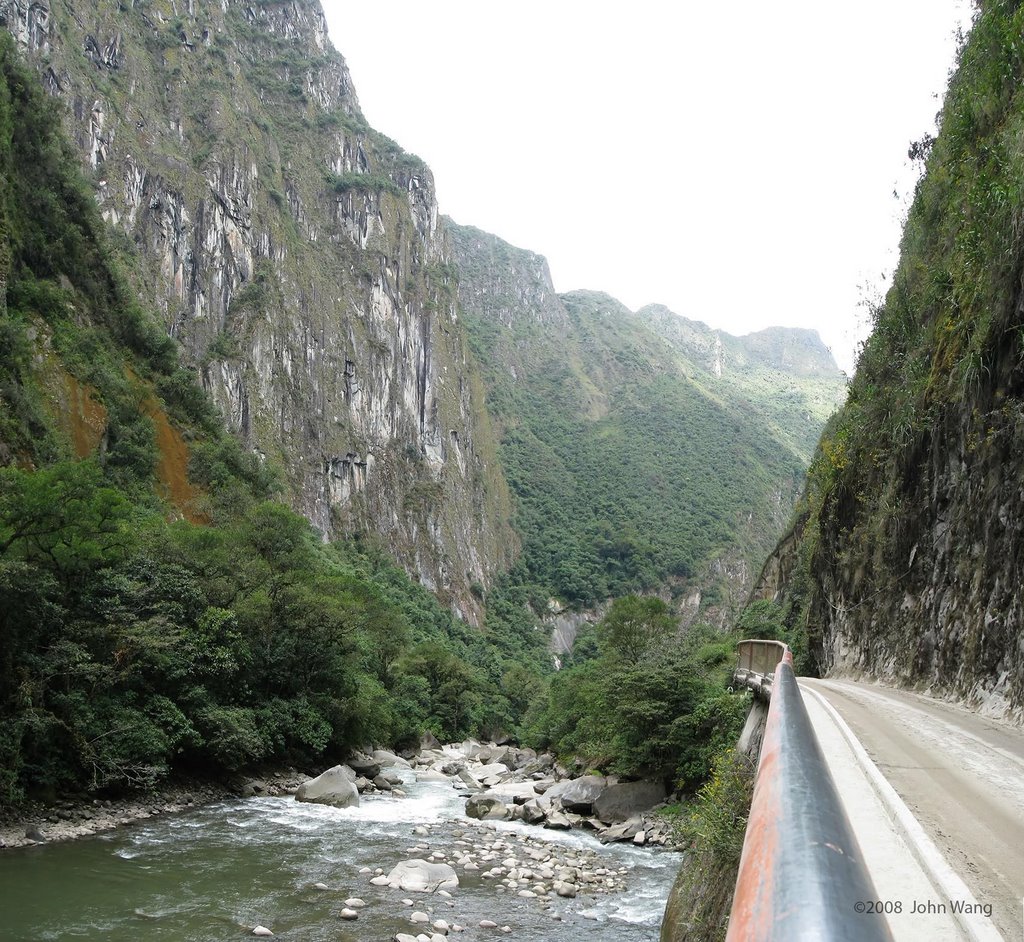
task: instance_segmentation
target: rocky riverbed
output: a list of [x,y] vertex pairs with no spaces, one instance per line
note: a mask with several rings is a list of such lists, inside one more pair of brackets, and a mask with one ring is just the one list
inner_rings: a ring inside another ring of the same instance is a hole
[[[133,825],[72,842],[21,848],[0,855],[0,881],[13,904],[5,911],[4,939],[103,938],[110,941],[163,939],[209,941],[265,934],[307,942],[365,942],[370,939],[505,938],[534,942],[585,931],[594,942],[646,942],[657,938],[661,914],[680,856],[661,849],[635,846],[632,841],[601,845],[591,828],[562,829],[531,826],[520,820],[476,820],[464,815],[469,790],[452,785],[457,773],[443,773],[434,767],[441,760],[463,762],[470,773],[485,764],[449,747],[412,758],[412,766],[378,770],[402,783],[381,789],[367,776],[358,803],[343,807],[298,801],[286,794],[259,794],[143,818]],[[454,875],[458,881],[402,882],[413,860]],[[503,775],[532,774],[506,767]]]
[[593,831],[601,842],[630,841],[636,844],[673,845],[673,830],[655,813],[665,805],[666,793],[663,784],[650,781],[619,781],[616,777],[591,774],[575,777],[550,754],[537,755],[536,751],[469,740],[458,745],[425,745],[410,761],[385,751],[356,755],[345,764],[334,767],[299,787],[297,799],[345,807],[358,803],[360,793],[382,791],[404,794],[395,778],[387,770],[415,768],[417,781],[448,782],[466,798],[466,816],[483,820],[522,821],[552,829],[586,828]]

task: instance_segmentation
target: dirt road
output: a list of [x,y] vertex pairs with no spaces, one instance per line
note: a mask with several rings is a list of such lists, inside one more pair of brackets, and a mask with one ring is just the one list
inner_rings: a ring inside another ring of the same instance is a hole
[[1024,895],[1024,729],[984,717],[957,706],[916,694],[875,684],[836,680],[809,681],[801,678],[801,684],[818,691],[837,710],[953,868],[981,904],[992,904],[992,921],[1008,941],[1024,938],[1022,902]]

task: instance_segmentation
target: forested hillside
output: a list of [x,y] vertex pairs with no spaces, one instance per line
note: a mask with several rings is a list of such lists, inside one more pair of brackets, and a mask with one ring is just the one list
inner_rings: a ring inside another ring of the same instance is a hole
[[753,573],[772,547],[789,514],[818,431],[842,397],[846,381],[815,334],[782,329],[737,339],[654,306],[635,314],[607,295],[586,291],[556,296],[544,259],[473,228],[450,225],[459,289],[474,352],[484,369],[490,407],[499,425],[502,458],[517,505],[516,525],[522,535],[524,576],[541,605],[548,594],[571,606],[587,606],[632,592],[670,589],[680,598],[691,597],[691,618],[699,605],[735,612],[749,590]]
[[874,330],[862,353],[846,407],[829,423],[813,464],[795,525],[766,566],[758,592],[781,601],[793,636],[806,647],[809,666],[824,671],[858,671],[948,691],[1002,713],[1024,706],[1024,647],[1021,643],[1024,516],[1019,470],[1024,438],[1024,317],[1022,313],[1024,174],[1024,51],[1021,46],[1024,12],[1017,1],[984,2],[950,83],[937,138],[925,137],[910,149],[924,167],[903,233],[900,263],[885,301],[874,313]]

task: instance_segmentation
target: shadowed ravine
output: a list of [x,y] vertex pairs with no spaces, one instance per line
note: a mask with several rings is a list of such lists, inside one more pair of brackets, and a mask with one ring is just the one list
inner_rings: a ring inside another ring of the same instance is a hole
[[[5,889],[4,939],[11,940],[85,939],[126,940],[172,939],[205,942],[247,938],[256,924],[271,928],[278,939],[355,942],[421,931],[409,919],[414,910],[467,927],[461,938],[551,939],[566,932],[585,931],[591,940],[656,940],[664,902],[679,862],[679,854],[620,845],[603,846],[587,833],[550,831],[518,823],[469,821],[462,812],[464,802],[447,783],[415,783],[406,771],[408,798],[365,797],[359,808],[344,809],[297,803],[290,797],[228,801],[83,840],[14,851],[0,857],[0,882]],[[439,851],[451,858],[458,839],[473,845],[502,841],[495,863],[530,849],[595,858],[589,866],[619,871],[626,888],[606,895],[582,889],[577,899],[556,899],[546,906],[538,899],[523,898],[474,872],[459,871],[461,885],[450,898],[373,886],[361,867],[391,869],[398,861]],[[339,914],[350,896],[366,901],[357,921],[345,922]],[[510,933],[477,927],[484,918],[512,928]],[[413,835],[413,827],[430,826],[429,836]]]

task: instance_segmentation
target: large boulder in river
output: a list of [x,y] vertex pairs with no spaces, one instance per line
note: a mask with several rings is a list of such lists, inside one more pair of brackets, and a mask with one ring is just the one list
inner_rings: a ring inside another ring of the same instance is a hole
[[359,805],[359,795],[355,782],[357,777],[352,769],[342,765],[338,765],[327,770],[319,776],[300,785],[295,794],[296,800],[330,805],[341,808]]
[[470,770],[476,779],[484,782],[489,778],[497,778],[508,775],[510,770],[507,766],[501,763],[492,763],[476,768]]
[[380,764],[381,768],[410,768],[411,766],[408,761],[387,750],[374,750],[371,755],[372,759]]
[[462,784],[469,788],[478,790],[482,787],[480,782],[467,770],[464,768],[457,773],[457,777]]
[[554,757],[549,753],[543,753],[529,760],[523,768],[524,773],[531,775],[535,773],[545,772],[553,768],[555,761]]
[[562,809],[580,814],[592,814],[593,804],[607,788],[607,781],[604,776],[596,775],[588,775],[575,779],[559,782],[546,791],[544,798],[550,800],[559,799]]
[[521,782],[509,781],[500,783],[489,788],[486,794],[519,804],[537,797],[539,793],[535,790],[533,782]]
[[634,840],[637,833],[642,833],[642,820],[638,817],[625,822],[612,825],[598,832],[598,839],[603,843]]
[[482,820],[487,819],[503,820],[509,818],[509,809],[500,799],[491,797],[484,794],[474,796],[468,799],[465,810],[468,817]]
[[388,885],[394,889],[401,889],[409,891],[434,892],[438,890],[450,890],[458,887],[459,879],[454,869],[447,864],[429,862],[419,858],[398,863],[387,876]]
[[460,744],[459,748],[463,755],[468,759],[477,759],[483,747],[478,741],[472,739],[468,739]]
[[638,781],[618,784],[607,787],[593,803],[593,813],[602,821],[608,824],[627,821],[655,806],[666,799],[666,790],[661,782]]
[[544,827],[551,829],[567,830],[572,827],[572,823],[571,819],[561,812],[555,811],[551,811],[544,822]]

